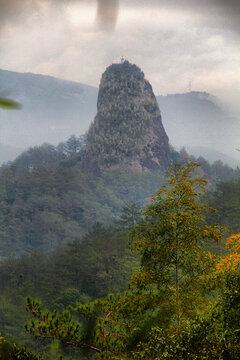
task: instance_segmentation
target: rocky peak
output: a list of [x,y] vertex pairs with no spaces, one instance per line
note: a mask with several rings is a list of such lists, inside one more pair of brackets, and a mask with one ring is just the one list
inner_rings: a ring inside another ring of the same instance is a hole
[[82,167],[86,172],[100,173],[108,168],[121,167],[128,167],[133,169],[142,171],[146,169],[153,170],[166,170],[170,162],[170,153],[169,149],[168,138],[162,124],[161,116],[157,102],[150,83],[144,78],[144,74],[141,69],[125,60],[125,61],[119,64],[113,64],[107,68],[102,77],[99,91],[96,116],[88,132],[86,148],[82,158]]

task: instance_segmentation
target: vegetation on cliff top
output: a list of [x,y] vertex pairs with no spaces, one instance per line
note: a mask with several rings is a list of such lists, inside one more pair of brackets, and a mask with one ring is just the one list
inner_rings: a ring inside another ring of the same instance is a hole
[[109,80],[113,78],[117,78],[118,79],[122,77],[128,77],[126,78],[132,77],[138,80],[144,80],[144,74],[142,70],[136,65],[132,64],[128,61],[123,59],[121,64],[113,64],[108,67],[103,75],[103,80]]

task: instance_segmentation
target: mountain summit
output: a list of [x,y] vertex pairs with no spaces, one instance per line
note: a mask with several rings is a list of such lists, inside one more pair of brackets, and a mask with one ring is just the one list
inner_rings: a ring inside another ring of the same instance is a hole
[[144,78],[144,74],[141,69],[125,60],[119,64],[113,64],[106,69],[102,76],[99,92],[97,106],[97,114],[88,132],[86,148],[81,161],[83,170],[87,172],[98,173],[110,168],[121,167],[129,168],[142,171],[147,169],[165,171],[170,162],[170,154],[168,138],[162,124],[161,114],[154,94],[150,83]]

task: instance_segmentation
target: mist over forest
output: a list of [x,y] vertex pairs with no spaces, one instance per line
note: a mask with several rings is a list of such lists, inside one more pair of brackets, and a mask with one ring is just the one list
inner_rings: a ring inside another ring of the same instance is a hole
[[206,360],[239,360],[240,348],[240,117],[239,97],[240,59],[240,2],[235,0],[190,1],[160,0],[0,0],[0,329],[0,359],[5,360]]
[[[97,108],[97,102],[98,88],[75,82],[67,81],[47,76],[25,73],[24,74],[0,70],[0,93],[9,95],[21,104],[21,111],[8,112],[1,109],[1,130],[0,141],[2,145],[1,162],[12,160],[24,150],[30,147],[47,143],[55,145],[62,141],[66,141],[73,134],[78,136],[86,133],[96,114]],[[192,92],[181,94],[161,95],[157,97],[164,124],[172,146],[179,150],[184,146],[190,154],[198,156],[202,155],[211,162],[219,159],[232,166],[238,166],[238,152],[237,154],[239,125],[238,119],[230,109],[226,109],[219,99],[205,92]],[[9,146],[4,149],[3,145]],[[10,150],[9,145],[14,149]]]

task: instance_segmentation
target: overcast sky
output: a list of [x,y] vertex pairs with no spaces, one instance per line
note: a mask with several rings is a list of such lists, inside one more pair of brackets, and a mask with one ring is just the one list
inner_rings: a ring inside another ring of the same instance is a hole
[[15,71],[41,73],[98,86],[102,74],[106,67],[114,62],[119,62],[122,56],[140,66],[153,86],[156,95],[188,91],[190,80],[192,90],[209,92],[233,103],[239,108],[240,88],[240,1],[232,0],[108,0],[11,0],[0,0],[0,68]]

